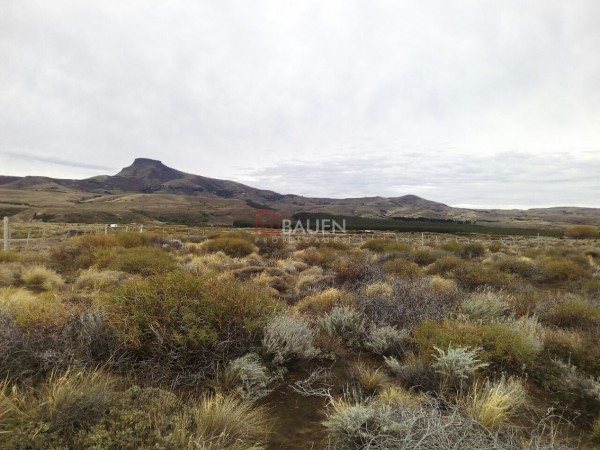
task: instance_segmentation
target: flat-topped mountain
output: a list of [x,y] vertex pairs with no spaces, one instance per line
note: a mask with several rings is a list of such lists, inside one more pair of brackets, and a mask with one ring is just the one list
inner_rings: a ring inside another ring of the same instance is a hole
[[186,173],[167,166],[160,161],[146,158],[136,158],[132,164],[113,175],[101,175],[79,180],[32,176],[20,177],[0,175],[0,214],[16,215],[24,219],[44,218],[49,220],[81,222],[128,221],[159,220],[195,223],[199,220],[208,223],[230,224],[239,219],[253,220],[257,209],[269,208],[288,214],[307,212],[378,218],[420,218],[477,222],[483,224],[508,224],[520,226],[547,226],[580,223],[600,224],[600,209],[571,207],[543,208],[528,210],[477,210],[453,207],[413,195],[394,197],[370,197],[341,199],[305,197],[291,194],[284,195],[268,190],[263,190],[235,182]]

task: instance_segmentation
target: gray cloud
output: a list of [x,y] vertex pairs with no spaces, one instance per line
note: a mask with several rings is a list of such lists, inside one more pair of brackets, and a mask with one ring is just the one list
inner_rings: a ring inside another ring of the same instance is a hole
[[[600,151],[600,29],[595,21],[600,15],[600,3],[593,0],[507,0],[502,2],[345,0],[284,2],[274,0],[150,1],[3,0],[0,9],[0,173],[88,177],[92,169],[119,168],[142,156],[160,159],[174,167],[201,175],[266,183],[278,192],[299,189],[331,196],[413,193],[456,204],[552,204],[584,202],[600,206],[595,197],[585,197],[585,188],[597,195],[599,185],[593,181]],[[305,179],[313,179],[312,188],[301,187]]]

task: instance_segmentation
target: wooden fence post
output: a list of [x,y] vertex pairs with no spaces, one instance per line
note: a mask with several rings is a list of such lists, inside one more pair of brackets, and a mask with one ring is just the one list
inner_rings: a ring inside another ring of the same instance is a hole
[[6,251],[10,250],[10,242],[9,221],[9,217],[5,216],[4,218],[3,225],[4,231],[3,235],[4,239],[4,250]]

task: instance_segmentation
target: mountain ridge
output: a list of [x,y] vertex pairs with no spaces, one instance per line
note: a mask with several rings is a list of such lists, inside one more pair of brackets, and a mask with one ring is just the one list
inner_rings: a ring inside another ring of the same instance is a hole
[[[136,158],[131,165],[123,168],[116,175],[99,175],[84,179],[63,179],[39,176],[16,177],[0,175],[0,210],[24,206],[16,213],[25,219],[31,219],[42,214],[53,215],[57,218],[78,218],[78,211],[64,212],[77,209],[84,213],[91,203],[99,208],[102,217],[111,212],[102,207],[103,201],[122,204],[122,213],[116,213],[124,218],[139,219],[148,214],[156,220],[167,219],[178,209],[187,209],[189,217],[213,217],[215,223],[231,224],[235,220],[241,218],[247,219],[256,214],[256,209],[269,208],[288,215],[300,212],[324,213],[375,218],[423,218],[478,222],[485,224],[502,223],[521,226],[525,225],[548,226],[569,223],[585,223],[600,224],[600,209],[558,206],[549,208],[535,208],[527,210],[475,209],[454,207],[410,194],[398,197],[320,198],[306,197],[293,194],[282,194],[269,190],[260,189],[236,182],[187,173],[170,167],[158,160],[147,158]],[[55,194],[54,203],[45,193]],[[7,197],[21,198],[21,204]]]

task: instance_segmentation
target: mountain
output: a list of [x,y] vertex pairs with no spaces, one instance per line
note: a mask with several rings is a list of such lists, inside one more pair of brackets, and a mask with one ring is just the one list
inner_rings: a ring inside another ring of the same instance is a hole
[[161,161],[138,157],[132,164],[114,175],[101,175],[81,180],[61,179],[35,176],[17,177],[0,175],[0,214],[14,215],[25,220],[38,219],[72,222],[145,221],[150,220],[198,223],[231,224],[235,220],[253,220],[257,209],[275,209],[286,215],[302,212],[324,213],[375,218],[419,218],[470,221],[483,224],[551,227],[572,223],[585,223],[600,224],[600,209],[588,208],[541,208],[529,210],[477,210],[453,207],[412,195],[391,198],[373,197],[338,199],[305,197],[291,194],[283,195],[272,191],[259,189],[235,182],[186,173],[166,166]]

